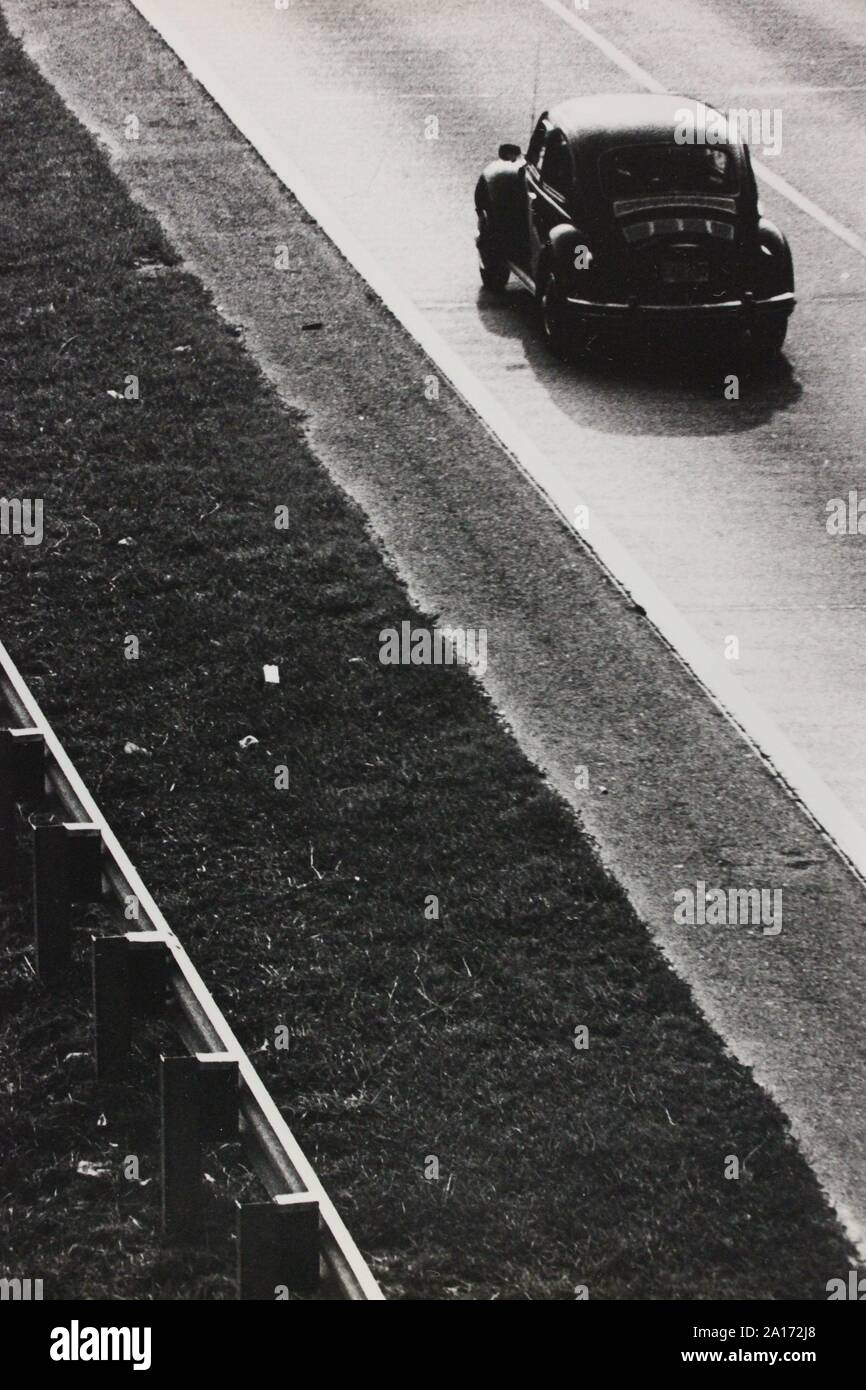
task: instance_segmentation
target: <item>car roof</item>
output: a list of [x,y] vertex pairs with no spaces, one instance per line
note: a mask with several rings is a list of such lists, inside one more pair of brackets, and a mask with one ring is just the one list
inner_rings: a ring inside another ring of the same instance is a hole
[[[724,115],[701,101],[678,94],[612,93],[563,101],[549,111],[547,118],[550,123],[562,130],[571,145],[594,146],[597,153],[626,144],[648,143],[672,140],[675,127],[682,122],[684,110],[689,112],[696,123],[711,113],[713,126],[727,136],[727,122]],[[738,140],[722,138],[715,143],[738,145]]]

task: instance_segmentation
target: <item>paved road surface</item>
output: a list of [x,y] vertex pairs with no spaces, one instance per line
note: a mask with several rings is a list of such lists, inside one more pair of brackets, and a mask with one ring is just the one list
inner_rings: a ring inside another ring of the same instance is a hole
[[[489,627],[488,690],[526,748],[570,801],[711,1021],[790,1115],[794,1131],[849,1228],[866,1242],[866,1045],[861,1024],[866,961],[866,894],[807,818],[481,427],[444,386],[437,404],[422,395],[430,366],[124,0],[83,0],[71,11],[48,0],[1,0],[15,27],[74,109],[103,136],[131,189],[152,207],[290,403],[305,410],[313,448],[367,512],[422,607],[449,622]],[[339,206],[340,215],[391,269],[424,323],[432,322],[534,444],[540,468],[593,504],[630,565],[635,559],[718,656],[721,637],[736,631],[744,651],[734,681],[753,685],[780,725],[852,807],[861,795],[863,738],[858,731],[862,551],[858,538],[831,543],[823,526],[825,500],[858,484],[862,255],[777,195],[765,201],[792,232],[803,300],[791,341],[791,369],[728,404],[720,384],[557,367],[538,348],[521,295],[497,307],[478,296],[472,247],[471,192],[476,170],[502,137],[527,135],[536,47],[544,97],[627,84],[606,57],[539,0],[422,6],[296,1],[284,12],[263,1],[140,0],[142,9],[177,26],[193,73],[212,65],[228,105],[243,107]],[[679,4],[676,30],[664,29],[650,4],[592,12],[595,25],[658,77],[726,102],[737,84],[752,83],[745,100],[785,87],[782,175],[855,234],[864,234],[862,199],[851,192],[859,95],[834,89],[854,84],[859,7],[836,5],[830,17],[810,20],[805,5],[762,5],[765,36],[747,6]],[[784,886],[783,934],[673,925],[672,891],[699,878],[711,884]],[[274,242],[289,244],[293,274],[274,273]],[[123,139],[128,113],[140,115],[141,140]],[[424,140],[424,119],[438,114],[439,141]],[[589,764],[589,788],[574,787],[574,765]]]
[[[274,140],[543,453],[548,483],[565,508],[582,502],[622,548],[612,566],[640,600],[632,569],[639,567],[684,622],[668,635],[725,702],[728,682],[741,686],[743,722],[772,755],[756,705],[857,822],[851,833],[866,866],[866,723],[860,714],[866,674],[866,537],[828,535],[826,503],[866,484],[862,455],[866,367],[865,258],[770,188],[764,205],[791,234],[801,301],[790,338],[789,365],[766,381],[743,383],[740,401],[726,401],[722,387],[729,362],[689,382],[687,362],[667,375],[556,366],[539,345],[527,296],[517,288],[504,305],[478,293],[471,186],[502,138],[527,141],[532,113],[568,95],[638,87],[639,83],[565,20],[574,15],[664,85],[701,95],[723,108],[749,106],[781,111],[781,152],[763,162],[866,243],[866,182],[860,148],[866,86],[866,7],[783,3],[594,4],[587,11],[549,0],[444,0],[432,6],[400,0],[294,0],[286,10],[258,0],[138,0],[143,15],[171,30],[220,79],[262,132]],[[802,778],[804,794],[822,820],[822,807]],[[739,658],[726,657],[726,638],[738,638]]]

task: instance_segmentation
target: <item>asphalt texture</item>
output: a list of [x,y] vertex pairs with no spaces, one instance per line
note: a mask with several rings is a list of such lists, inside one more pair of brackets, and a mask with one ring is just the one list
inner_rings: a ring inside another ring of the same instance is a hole
[[[863,539],[828,535],[825,502],[858,486],[864,370],[863,257],[775,193],[763,202],[792,238],[800,299],[785,364],[727,402],[720,369],[561,366],[545,356],[524,294],[489,301],[476,287],[471,192],[477,172],[503,139],[526,141],[532,112],[569,94],[636,87],[548,7],[528,0],[426,7],[296,0],[286,12],[267,4],[188,0],[172,17],[189,40],[192,77],[126,0],[59,6],[47,0],[2,0],[11,25],[81,119],[103,137],[132,192],[153,209],[291,406],[305,413],[310,441],[339,483],[355,498],[421,607],[449,624],[488,628],[487,688],[520,741],[571,805],[714,1026],[778,1101],[848,1230],[862,1242],[866,1227],[861,1178],[866,1150],[863,886],[769,768],[444,380],[431,391],[435,368],[194,80],[198,52],[328,199],[522,426],[681,612],[861,822],[866,820],[866,739],[859,716],[864,660]],[[784,109],[784,145],[774,168],[861,236],[866,214],[856,161],[864,15],[853,3],[826,15],[800,3],[680,5],[673,30],[647,2],[586,16],[660,80],[725,106],[757,103]],[[749,927],[677,926],[674,891],[697,884],[782,889],[785,921],[777,937]],[[139,8],[155,20],[172,5],[143,0]],[[724,660],[729,634],[740,638],[739,663]],[[438,117],[438,139],[425,139],[428,117]]]

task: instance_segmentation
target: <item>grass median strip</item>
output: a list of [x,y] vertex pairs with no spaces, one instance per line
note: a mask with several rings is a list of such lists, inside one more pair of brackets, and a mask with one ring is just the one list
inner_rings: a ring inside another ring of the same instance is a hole
[[[5,143],[0,284],[4,496],[42,501],[44,537],[0,536],[2,637],[274,1094],[389,1295],[415,1297],[590,1298],[822,1298],[827,1279],[845,1272],[847,1248],[779,1113],[713,1034],[563,806],[524,757],[464,668],[380,662],[380,631],[431,627],[436,616],[414,612],[353,507],[312,455],[300,430],[149,215],[131,201],[99,150],[3,30],[0,35]],[[84,1063],[89,1029],[82,973],[67,996],[49,999],[33,977],[21,911],[10,908],[3,950],[0,1086],[6,1140],[0,1173],[9,1274],[50,1271],[46,1297],[225,1297],[231,1294],[225,1241],[179,1260],[160,1247],[153,1139],[105,1124]],[[133,1202],[119,1167],[134,1138],[142,1164]],[[107,1170],[104,1186],[78,1169],[82,1161]],[[741,1159],[740,1179],[724,1179],[728,1155]],[[262,666],[276,664],[280,684],[262,683]]]

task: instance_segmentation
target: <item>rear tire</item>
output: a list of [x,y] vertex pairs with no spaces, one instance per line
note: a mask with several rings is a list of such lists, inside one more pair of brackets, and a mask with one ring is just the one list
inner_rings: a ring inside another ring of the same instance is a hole
[[565,297],[552,271],[547,271],[543,276],[539,289],[538,298],[542,332],[546,344],[553,354],[560,358],[565,357],[574,345],[574,336],[570,330],[567,320]]
[[788,318],[758,324],[753,327],[749,336],[749,351],[752,358],[757,362],[776,359],[781,353],[787,336],[788,324]]
[[498,292],[504,291],[510,278],[510,268],[497,246],[490,213],[487,207],[480,205],[477,209],[478,230],[477,245],[481,280],[486,289]]

